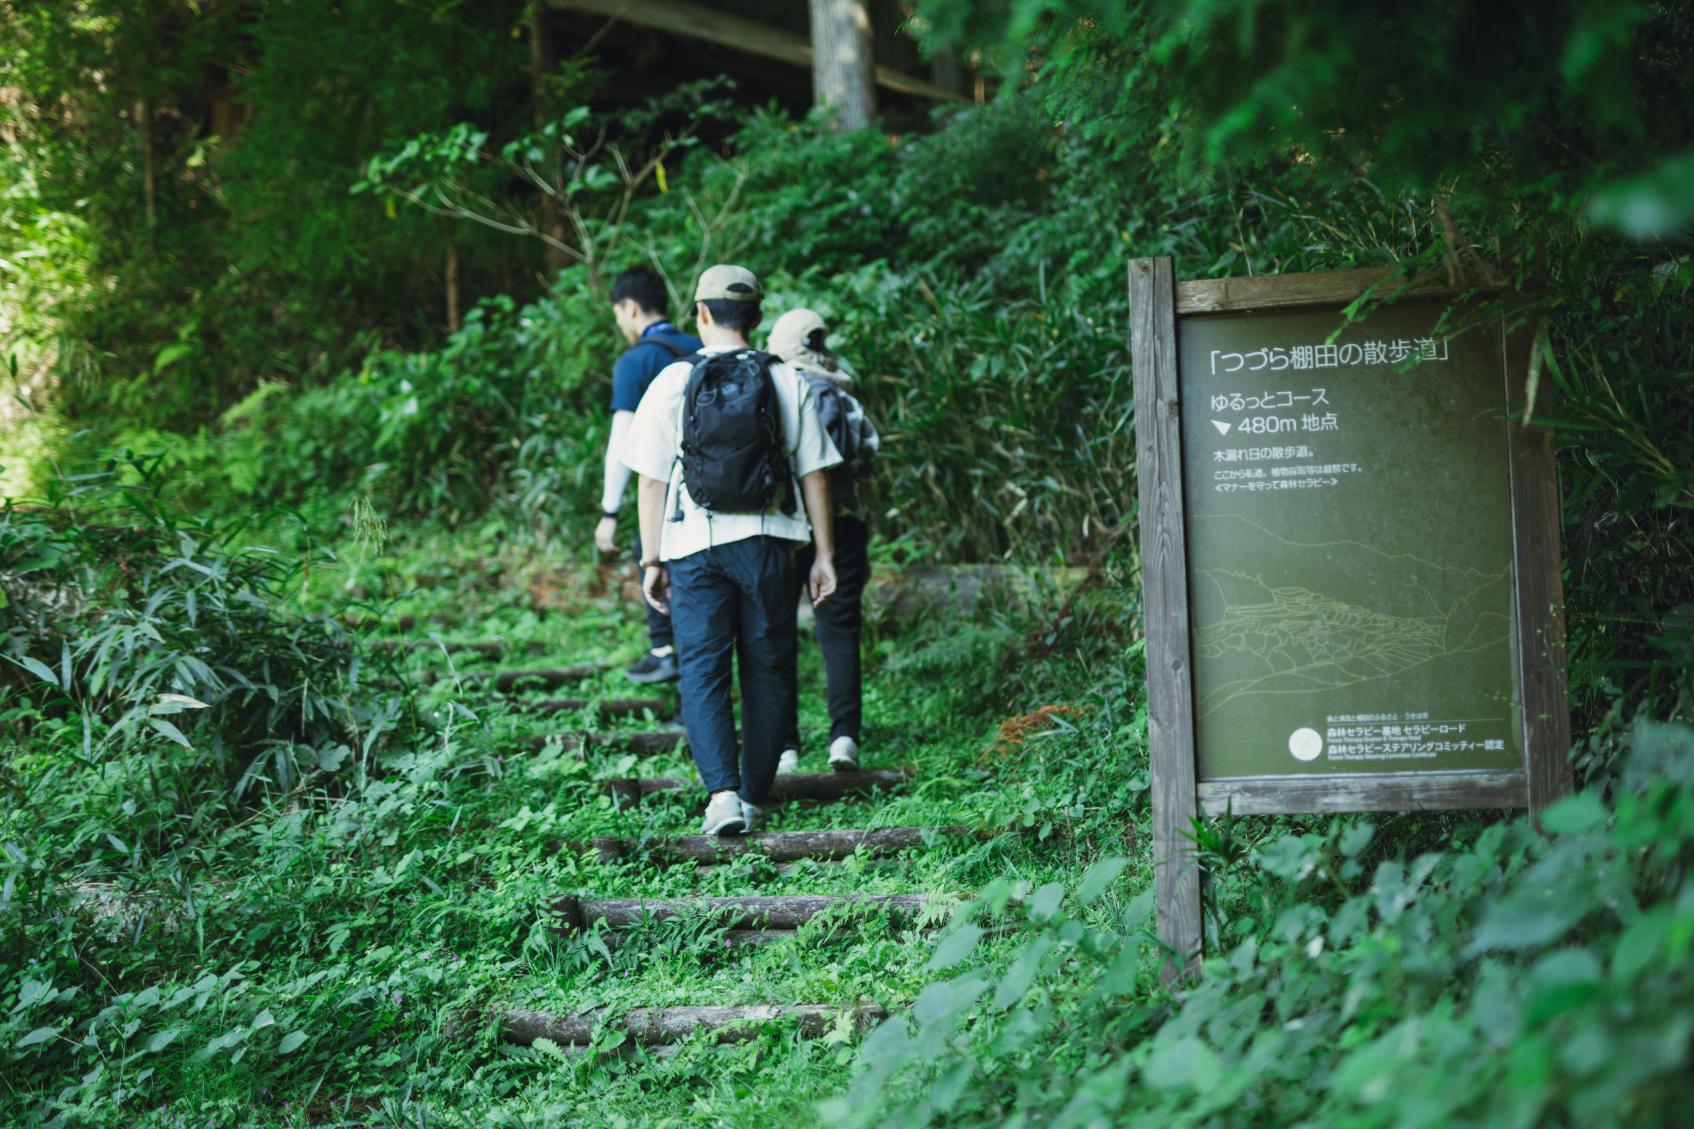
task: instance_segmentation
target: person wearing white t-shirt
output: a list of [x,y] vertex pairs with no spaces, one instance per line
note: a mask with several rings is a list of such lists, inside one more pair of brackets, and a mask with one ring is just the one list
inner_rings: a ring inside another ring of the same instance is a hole
[[[747,336],[761,321],[761,293],[755,275],[739,266],[717,265],[703,273],[694,300],[704,365],[742,365],[768,373],[781,449],[771,453],[782,469],[766,506],[753,512],[716,510],[695,502],[685,464],[684,433],[703,425],[684,420],[696,366],[681,362],[667,366],[650,385],[616,454],[638,477],[644,597],[672,620],[679,660],[682,712],[690,749],[709,795],[702,833],[733,835],[749,828],[769,794],[781,750],[792,724],[797,639],[793,573],[796,548],[810,541],[816,553],[806,582],[815,605],[828,600],[837,587],[828,471],[842,460],[824,429],[807,383],[787,364],[751,349]],[[742,703],[741,738],[738,746],[731,694],[732,667],[737,659]],[[702,438],[696,431],[694,463]]]

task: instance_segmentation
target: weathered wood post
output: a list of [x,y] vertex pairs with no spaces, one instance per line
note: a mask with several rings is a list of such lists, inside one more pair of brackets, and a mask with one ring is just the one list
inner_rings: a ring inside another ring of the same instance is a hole
[[1162,971],[1166,980],[1197,970],[1202,940],[1202,904],[1199,869],[1191,845],[1184,837],[1197,815],[1195,750],[1183,493],[1181,487],[1182,445],[1175,329],[1175,282],[1172,258],[1135,259],[1130,265],[1134,390],[1137,413],[1138,478],[1141,485],[1140,525],[1147,666],[1147,697],[1150,734],[1158,936],[1175,952]]
[[870,19],[865,0],[809,0],[815,102],[836,111],[838,127],[850,130],[865,128],[871,124],[875,113],[875,72]]

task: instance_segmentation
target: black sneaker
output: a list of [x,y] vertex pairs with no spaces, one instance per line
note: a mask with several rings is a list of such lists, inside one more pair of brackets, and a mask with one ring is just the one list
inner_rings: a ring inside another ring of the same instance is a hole
[[640,684],[654,684],[677,681],[679,677],[679,669],[674,650],[662,655],[656,654],[650,651],[636,664],[626,669],[626,676],[633,682]]

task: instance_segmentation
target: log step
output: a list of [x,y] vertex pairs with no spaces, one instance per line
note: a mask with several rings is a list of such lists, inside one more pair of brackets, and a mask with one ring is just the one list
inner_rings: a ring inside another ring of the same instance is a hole
[[431,651],[440,650],[450,653],[472,653],[491,658],[498,658],[504,653],[504,644],[497,642],[438,642],[427,640],[404,640],[380,639],[371,641],[370,645],[374,650],[395,652],[400,651]]
[[581,931],[603,921],[611,929],[627,928],[646,922],[700,915],[733,930],[771,931],[797,929],[824,911],[843,906],[886,912],[910,920],[936,901],[932,896],[917,894],[888,894],[880,895],[790,895],[669,898],[590,899],[568,894],[554,899],[553,908],[564,931]]
[[[893,789],[903,784],[911,775],[903,771],[866,771],[779,775],[774,782],[771,799],[776,801],[799,800],[816,800],[831,801],[870,793],[878,789]],[[675,794],[699,798],[698,781],[672,777],[658,778],[616,778],[603,781],[602,788],[606,793],[623,802],[640,803],[644,797],[663,794]]]
[[436,613],[420,616],[409,613],[391,617],[373,616],[363,616],[347,613],[342,616],[342,621],[351,628],[369,632],[384,630],[408,632],[424,624],[432,624],[438,626],[452,626],[453,620],[443,613]]
[[684,730],[677,728],[630,733],[603,734],[572,732],[532,738],[529,746],[538,750],[551,743],[563,743],[568,749],[600,749],[644,755],[656,755],[686,747],[686,735]]
[[[713,963],[724,950],[735,950],[760,946],[785,940],[792,940],[797,936],[794,929],[730,929],[721,934],[721,949],[702,950],[696,953],[701,963]],[[636,934],[615,931],[606,933],[602,939],[609,949],[617,950],[626,943],[635,943],[645,940]]]
[[830,1004],[764,1005],[640,1008],[615,1016],[603,1008],[579,1014],[559,1014],[530,1010],[507,1010],[500,1015],[503,1039],[524,1046],[541,1037],[565,1047],[590,1045],[596,1032],[609,1024],[621,1028],[640,1046],[657,1046],[675,1043],[701,1032],[709,1032],[716,1043],[745,1041],[755,1037],[760,1026],[778,1022],[793,1022],[803,1037],[818,1038],[833,1029],[842,1014],[848,1014],[860,1034],[886,1015],[876,1004],[845,1009]]
[[[638,718],[649,713],[655,716],[668,718],[676,712],[675,703],[662,699],[641,698],[637,699],[606,699],[593,704],[601,720],[630,717]],[[528,711],[546,714],[577,712],[592,704],[586,699],[568,698],[564,699],[551,699],[535,702],[516,700],[514,704]]]
[[730,837],[694,835],[672,837],[644,842],[630,838],[600,837],[592,841],[603,863],[631,857],[644,857],[664,863],[713,863],[748,854],[758,854],[780,863],[809,859],[831,861],[846,859],[860,851],[873,856],[883,856],[926,845],[936,837],[967,837],[977,833],[965,826],[925,827],[775,832]]
[[[553,689],[595,677],[607,669],[597,665],[575,665],[563,667],[506,670],[493,672],[477,672],[458,675],[460,681],[469,684],[485,685],[492,682],[495,690],[503,693],[518,690]],[[443,672],[431,672],[424,681],[432,683],[447,680],[451,677]]]

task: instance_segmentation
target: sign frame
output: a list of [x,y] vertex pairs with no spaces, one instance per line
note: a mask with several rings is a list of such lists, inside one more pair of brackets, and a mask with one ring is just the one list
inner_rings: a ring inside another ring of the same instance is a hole
[[1183,388],[1176,347],[1181,322],[1213,315],[1344,307],[1388,282],[1386,296],[1428,299],[1459,296],[1459,290],[1396,278],[1388,268],[1177,282],[1171,257],[1132,259],[1129,268],[1144,626],[1158,936],[1177,954],[1165,967],[1166,978],[1198,970],[1203,941],[1201,879],[1189,835],[1198,816],[1526,808],[1532,816],[1572,790],[1569,711],[1566,685],[1559,493],[1552,432],[1526,420],[1527,383],[1535,330],[1531,324],[1501,329],[1506,380],[1514,671],[1524,764],[1512,770],[1373,773],[1198,780],[1182,432]]

